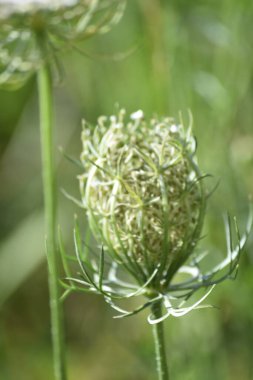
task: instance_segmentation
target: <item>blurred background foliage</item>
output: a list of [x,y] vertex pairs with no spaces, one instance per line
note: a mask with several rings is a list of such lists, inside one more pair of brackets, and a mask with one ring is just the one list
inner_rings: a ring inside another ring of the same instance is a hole
[[[203,172],[214,174],[208,185],[212,188],[218,180],[220,185],[209,202],[205,228],[206,237],[201,244],[210,250],[210,262],[217,262],[225,253],[223,215],[226,211],[238,215],[240,226],[244,227],[248,211],[248,197],[253,191],[253,31],[252,27],[253,3],[249,0],[195,0],[129,0],[123,20],[109,33],[84,42],[78,46],[79,52],[70,48],[59,57],[63,70],[62,84],[56,80],[55,87],[56,150],[58,175],[59,223],[62,227],[66,244],[72,250],[73,214],[78,213],[85,227],[85,214],[61,194],[61,188],[79,198],[77,176],[80,171],[65,159],[56,147],[62,146],[65,152],[78,158],[81,150],[80,137],[82,117],[93,123],[98,116],[115,112],[117,103],[132,112],[140,108],[148,115],[156,113],[178,117],[181,110],[186,126],[189,122],[188,109],[192,112],[194,119],[194,132],[199,142],[198,156]],[[35,77],[23,88],[15,92],[0,91],[0,306],[0,380],[53,380],[51,357],[47,280],[44,251],[42,197],[37,99]],[[228,281],[216,288],[208,300],[218,308],[193,312],[182,319],[169,319],[166,323],[166,336],[173,380],[210,380],[249,380],[253,378],[253,309],[252,305],[253,283],[253,257],[251,236],[241,262],[236,282]],[[93,296],[73,295],[65,302],[69,379],[110,380],[155,380],[155,368],[151,330],[145,319],[145,313],[125,320],[112,320],[113,312],[100,298]]]

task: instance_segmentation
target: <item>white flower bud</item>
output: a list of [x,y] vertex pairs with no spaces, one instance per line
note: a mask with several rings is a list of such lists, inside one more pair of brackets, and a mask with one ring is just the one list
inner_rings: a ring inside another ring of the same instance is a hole
[[200,176],[199,170],[193,157],[192,144],[193,137],[180,126],[180,129],[172,119],[152,120],[152,124],[144,119],[143,111],[137,111],[129,117],[134,121],[123,122],[122,128],[117,128],[118,118],[110,116],[100,129],[96,129],[96,139],[89,137],[83,131],[83,149],[81,157],[86,173],[80,177],[80,182],[83,202],[87,208],[87,214],[92,231],[98,239],[118,261],[129,262],[132,267],[137,267],[145,273],[151,273],[157,265],[162,265],[165,271],[169,271],[172,266],[185,261],[195,246],[200,234],[203,218],[204,193]]

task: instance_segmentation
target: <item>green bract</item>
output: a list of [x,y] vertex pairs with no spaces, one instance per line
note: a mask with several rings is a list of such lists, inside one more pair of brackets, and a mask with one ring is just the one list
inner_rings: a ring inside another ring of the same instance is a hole
[[[51,58],[63,46],[71,42],[87,38],[97,33],[103,33],[109,30],[112,25],[117,22],[122,14],[125,3],[125,0],[28,0],[21,1],[17,0],[0,0],[0,21],[1,25],[0,36],[0,83],[1,87],[14,88],[21,86],[34,71],[40,66],[42,62]],[[44,42],[43,47],[38,42],[38,37],[43,37]]]
[[115,261],[124,265],[141,283],[149,278],[157,267],[160,275],[156,276],[156,290],[170,281],[175,272],[185,261],[193,251],[200,235],[205,209],[205,197],[201,175],[196,162],[195,153],[196,144],[189,128],[186,132],[182,125],[178,124],[171,118],[153,118],[147,121],[141,110],[132,114],[129,120],[125,121],[125,111],[120,111],[119,116],[101,117],[96,128],[91,133],[89,127],[84,126],[82,137],[83,148],[81,158],[84,168],[84,174],[79,176],[83,203],[86,209],[91,230]]

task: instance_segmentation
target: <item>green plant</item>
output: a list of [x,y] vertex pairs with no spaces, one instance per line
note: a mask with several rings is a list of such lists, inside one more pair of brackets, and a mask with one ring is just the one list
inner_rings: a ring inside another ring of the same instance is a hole
[[45,217],[46,243],[50,299],[53,353],[56,379],[63,380],[67,378],[66,371],[64,348],[64,332],[62,318],[62,310],[59,298],[58,255],[58,250],[55,231],[56,227],[56,210],[57,206],[55,190],[56,182],[54,159],[53,124],[52,70],[55,66],[58,70],[59,64],[57,54],[61,50],[73,46],[72,43],[89,37],[97,33],[103,33],[109,30],[112,25],[118,21],[123,11],[125,2],[121,0],[84,0],[80,1],[72,0],[60,1],[56,0],[43,2],[31,0],[24,2],[8,0],[0,3],[1,38],[0,47],[0,87],[7,89],[15,89],[23,85],[32,74],[36,73],[39,98],[40,125]]
[[[235,237],[232,236],[232,223],[229,216],[226,223],[227,257],[208,272],[201,271],[201,261],[205,255],[197,251],[197,245],[200,239],[206,208],[206,201],[210,195],[203,184],[207,176],[201,174],[196,157],[196,142],[192,134],[191,125],[187,130],[171,118],[153,118],[147,121],[142,111],[136,111],[126,122],[125,111],[121,110],[117,116],[99,117],[97,126],[91,130],[91,126],[83,123],[81,163],[85,171],[79,177],[82,200],[81,205],[86,211],[90,228],[102,248],[100,258],[97,263],[94,254],[86,248],[77,223],[74,232],[76,259],[82,272],[78,277],[72,276],[61,239],[60,246],[67,278],[62,285],[67,289],[62,298],[74,291],[82,291],[102,295],[107,303],[118,312],[117,318],[128,317],[150,307],[152,311],[147,320],[153,327],[156,350],[158,375],[160,380],[169,379],[162,322],[169,316],[180,317],[199,307],[201,302],[208,296],[216,284],[228,278],[232,278],[236,273],[241,252],[251,228],[252,220],[251,215],[245,233],[241,238],[235,218],[234,225]],[[136,309],[131,311],[125,310],[117,303],[121,300],[143,295],[147,300]],[[186,302],[201,288],[208,289],[204,295],[190,305]],[[188,277],[180,280],[182,273]],[[125,278],[127,273],[132,282]]]
[[50,62],[50,67],[59,70],[60,63],[57,58],[57,54],[70,48],[75,48],[73,42],[77,42],[89,38],[94,35],[107,32],[120,18],[123,12],[125,4],[125,0],[70,0],[60,1],[56,0],[43,2],[29,0],[25,2],[13,1],[5,1],[0,4],[0,14],[1,26],[0,35],[1,39],[0,46],[0,84],[2,88],[13,89],[17,88],[23,85],[28,78],[39,70],[46,62]]

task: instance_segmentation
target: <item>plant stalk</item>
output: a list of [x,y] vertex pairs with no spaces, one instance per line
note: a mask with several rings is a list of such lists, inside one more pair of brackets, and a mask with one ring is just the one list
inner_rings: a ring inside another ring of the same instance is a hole
[[[153,333],[155,346],[156,356],[157,369],[158,377],[159,380],[169,380],[169,374],[166,356],[166,351],[165,346],[164,335],[163,322],[159,322],[161,323],[155,324],[153,326]],[[153,304],[151,308],[153,316],[156,319],[160,318],[162,314],[162,306],[161,302],[158,302]]]
[[39,99],[40,127],[41,139],[42,170],[43,176],[44,204],[46,239],[46,245],[48,268],[49,291],[51,319],[51,328],[53,352],[54,370],[56,380],[66,380],[66,375],[63,330],[62,307],[59,298],[59,285],[56,232],[56,194],[55,187],[56,185],[53,152],[53,143],[52,86],[50,70],[48,65],[45,62],[39,69],[37,75],[37,79]]

